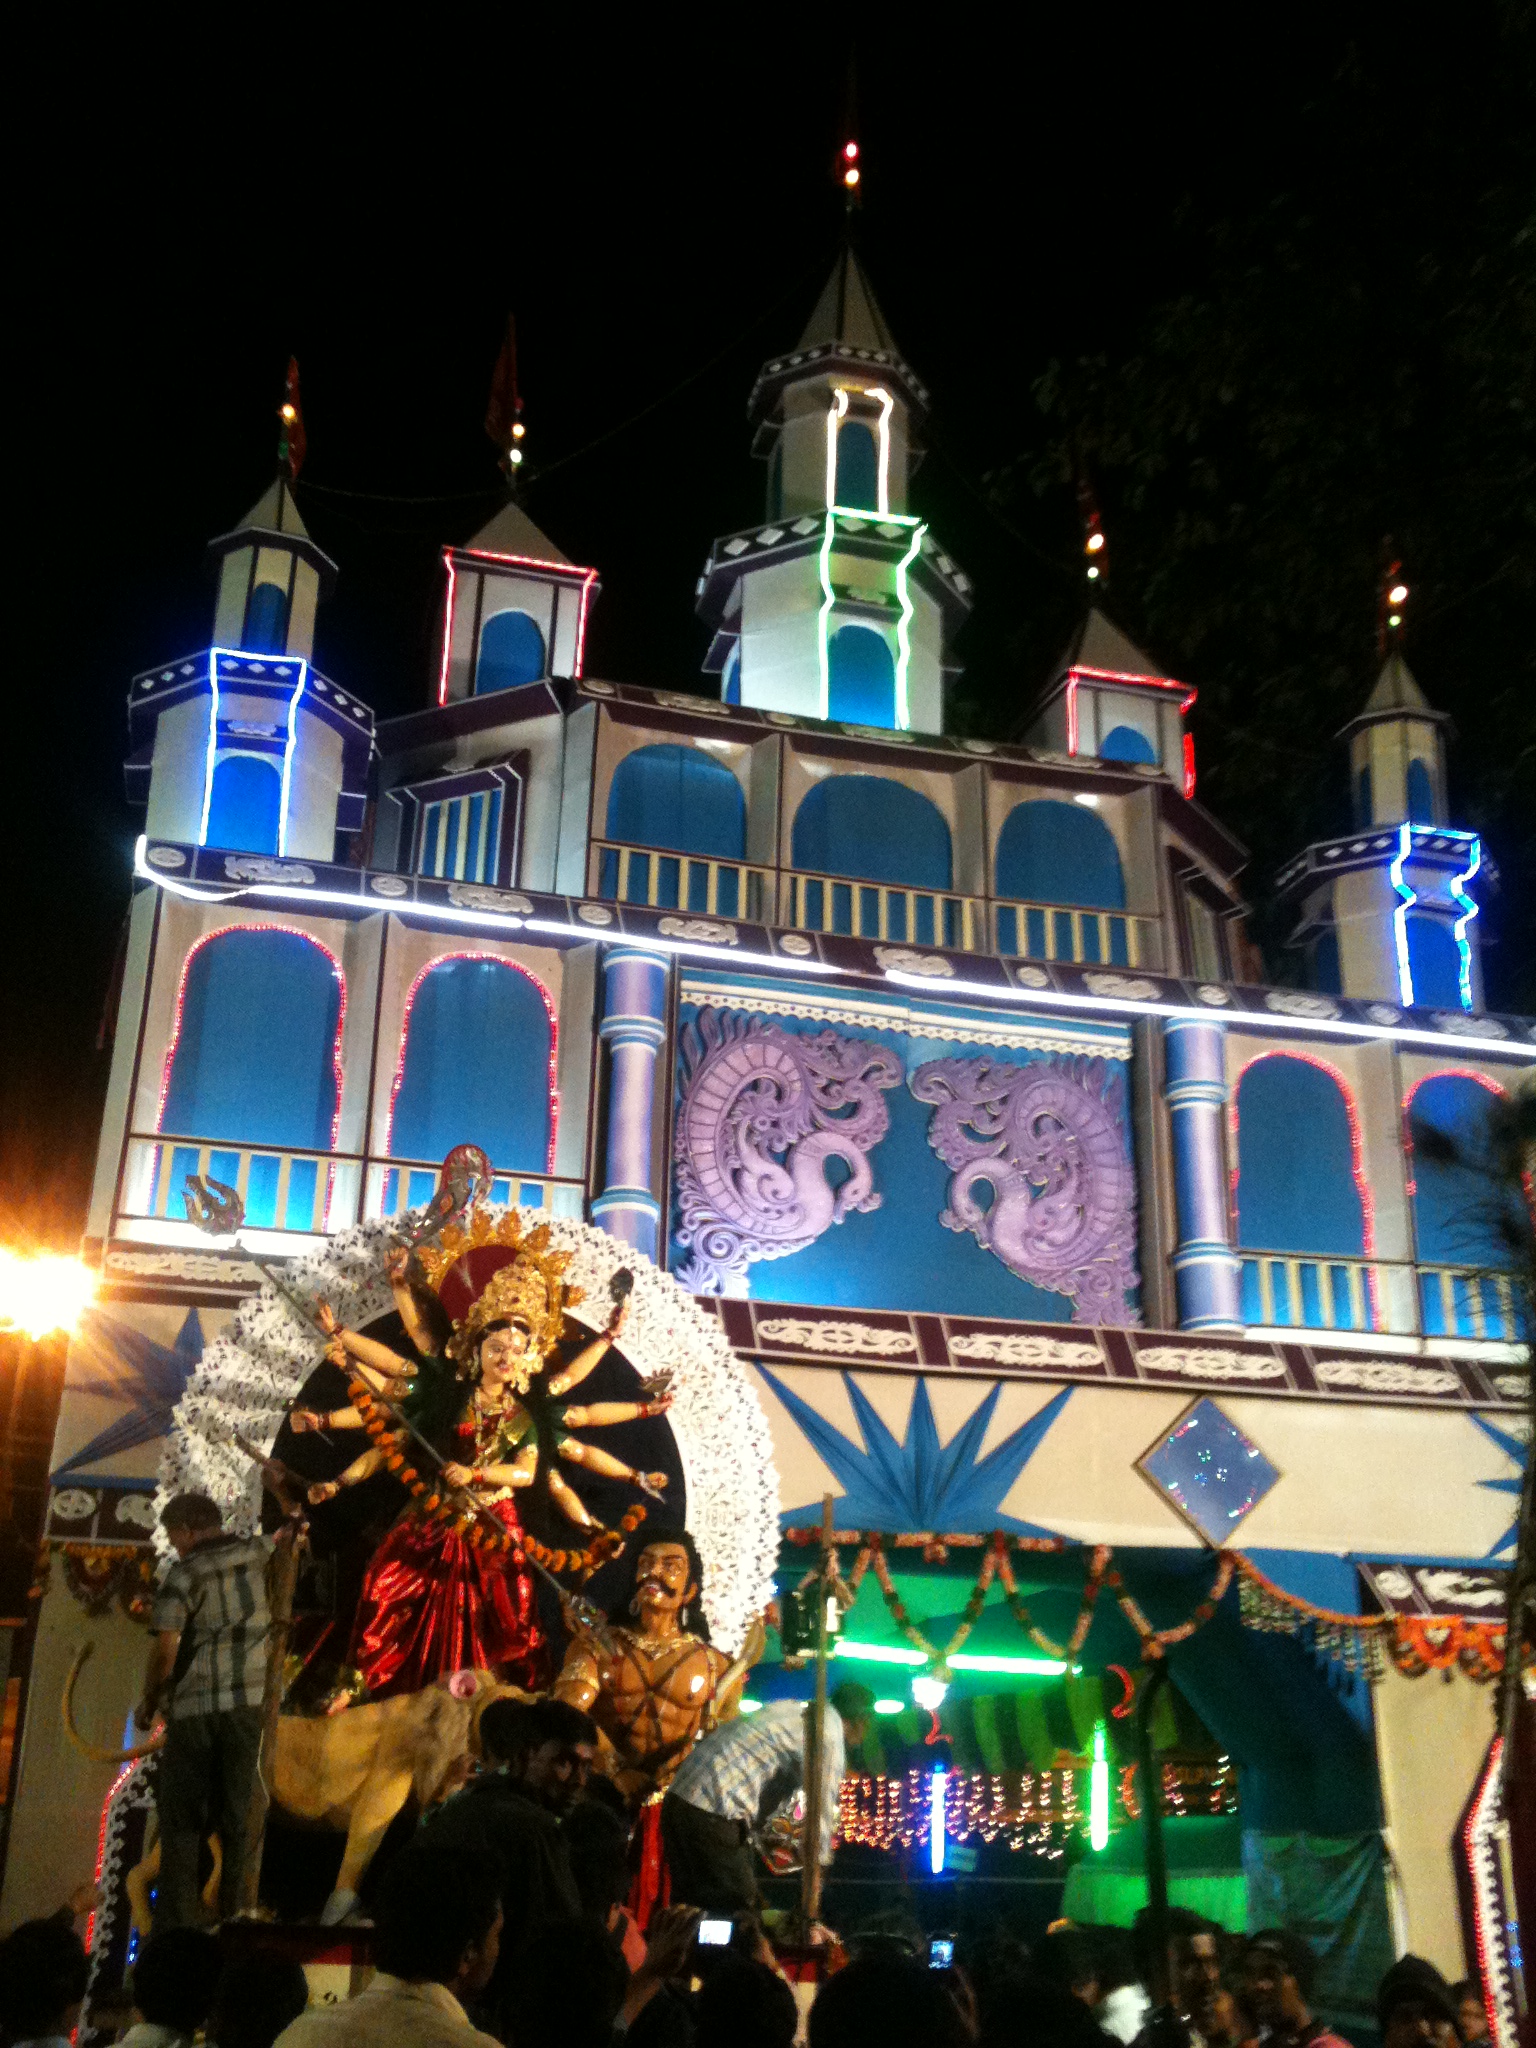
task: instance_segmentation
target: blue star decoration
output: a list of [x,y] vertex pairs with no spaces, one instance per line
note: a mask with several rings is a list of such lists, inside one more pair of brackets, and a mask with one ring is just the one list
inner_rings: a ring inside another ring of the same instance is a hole
[[[1520,1468],[1515,1475],[1506,1478],[1481,1480],[1476,1483],[1482,1488],[1519,1497],[1523,1488],[1525,1470],[1530,1458],[1530,1445],[1509,1431],[1500,1428],[1477,1413],[1472,1413],[1469,1419]],[[1490,1559],[1515,1546],[1518,1530],[1518,1513],[1516,1518],[1485,1555]]]
[[[1001,1513],[1001,1503],[1067,1403],[1074,1389],[1066,1388],[983,1458],[977,1457],[1002,1390],[995,1385],[946,1446],[942,1446],[924,1381],[917,1381],[903,1441],[898,1442],[849,1373],[841,1374],[863,1441],[856,1444],[759,1363],[763,1377],[844,1491],[838,1509],[840,1526],[899,1532],[989,1533],[998,1530],[1045,1537],[1055,1532]],[[819,1505],[785,1512],[784,1526],[805,1526],[820,1520]]]
[[72,1358],[68,1392],[104,1396],[133,1404],[129,1409],[66,1460],[52,1475],[55,1482],[67,1475],[84,1475],[94,1464],[165,1435],[170,1430],[173,1412],[202,1356],[205,1340],[196,1309],[188,1312],[172,1347],[160,1344],[124,1320],[102,1311],[91,1315],[84,1323]]

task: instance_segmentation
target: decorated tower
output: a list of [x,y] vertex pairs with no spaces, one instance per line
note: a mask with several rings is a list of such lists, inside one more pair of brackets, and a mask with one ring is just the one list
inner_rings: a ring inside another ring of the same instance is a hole
[[970,610],[970,584],[908,502],[929,395],[899,352],[850,244],[845,244],[795,350],[766,362],[750,397],[754,453],[767,462],[766,524],[715,541],[698,585],[698,611],[713,633],[704,666],[721,677],[722,701],[759,710],[842,721],[885,730],[941,732],[948,643]]

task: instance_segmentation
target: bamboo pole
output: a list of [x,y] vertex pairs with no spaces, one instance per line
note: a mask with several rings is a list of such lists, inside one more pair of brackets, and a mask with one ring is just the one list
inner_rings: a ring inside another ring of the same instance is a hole
[[828,1699],[827,1672],[829,1639],[828,1604],[831,1592],[834,1522],[834,1498],[830,1493],[823,1496],[821,1532],[821,1567],[818,1585],[815,1686],[806,1739],[805,1802],[802,1843],[801,1915],[805,1940],[820,1914],[822,1881],[820,1846],[822,1787],[826,1764],[825,1727]]
[[265,1829],[271,1802],[269,1782],[273,1770],[298,1570],[302,1524],[290,1518],[277,1532],[268,1577],[269,1629],[261,1743],[248,1809],[244,1856],[239,1874],[236,1911],[253,1914],[257,1909]]

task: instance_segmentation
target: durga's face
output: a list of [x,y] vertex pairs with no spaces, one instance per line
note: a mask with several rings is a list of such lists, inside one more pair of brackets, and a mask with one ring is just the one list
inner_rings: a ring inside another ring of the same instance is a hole
[[509,1380],[526,1382],[532,1343],[532,1333],[528,1324],[520,1320],[513,1320],[490,1330],[481,1342],[479,1356],[482,1383],[493,1392]]

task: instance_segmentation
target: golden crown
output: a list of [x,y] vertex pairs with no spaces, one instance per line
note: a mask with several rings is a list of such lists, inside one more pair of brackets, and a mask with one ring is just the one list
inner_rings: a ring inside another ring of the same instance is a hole
[[457,1321],[446,1351],[460,1363],[470,1360],[489,1326],[518,1319],[529,1327],[531,1351],[543,1357],[560,1341],[566,1310],[584,1298],[584,1290],[564,1283],[563,1275],[571,1263],[572,1253],[550,1249],[549,1226],[540,1223],[524,1234],[521,1216],[513,1209],[495,1218],[478,1203],[463,1224],[449,1224],[435,1243],[420,1247],[415,1259],[428,1286],[440,1293],[449,1273],[474,1250],[496,1246],[512,1249],[515,1257],[498,1268],[461,1320]]

